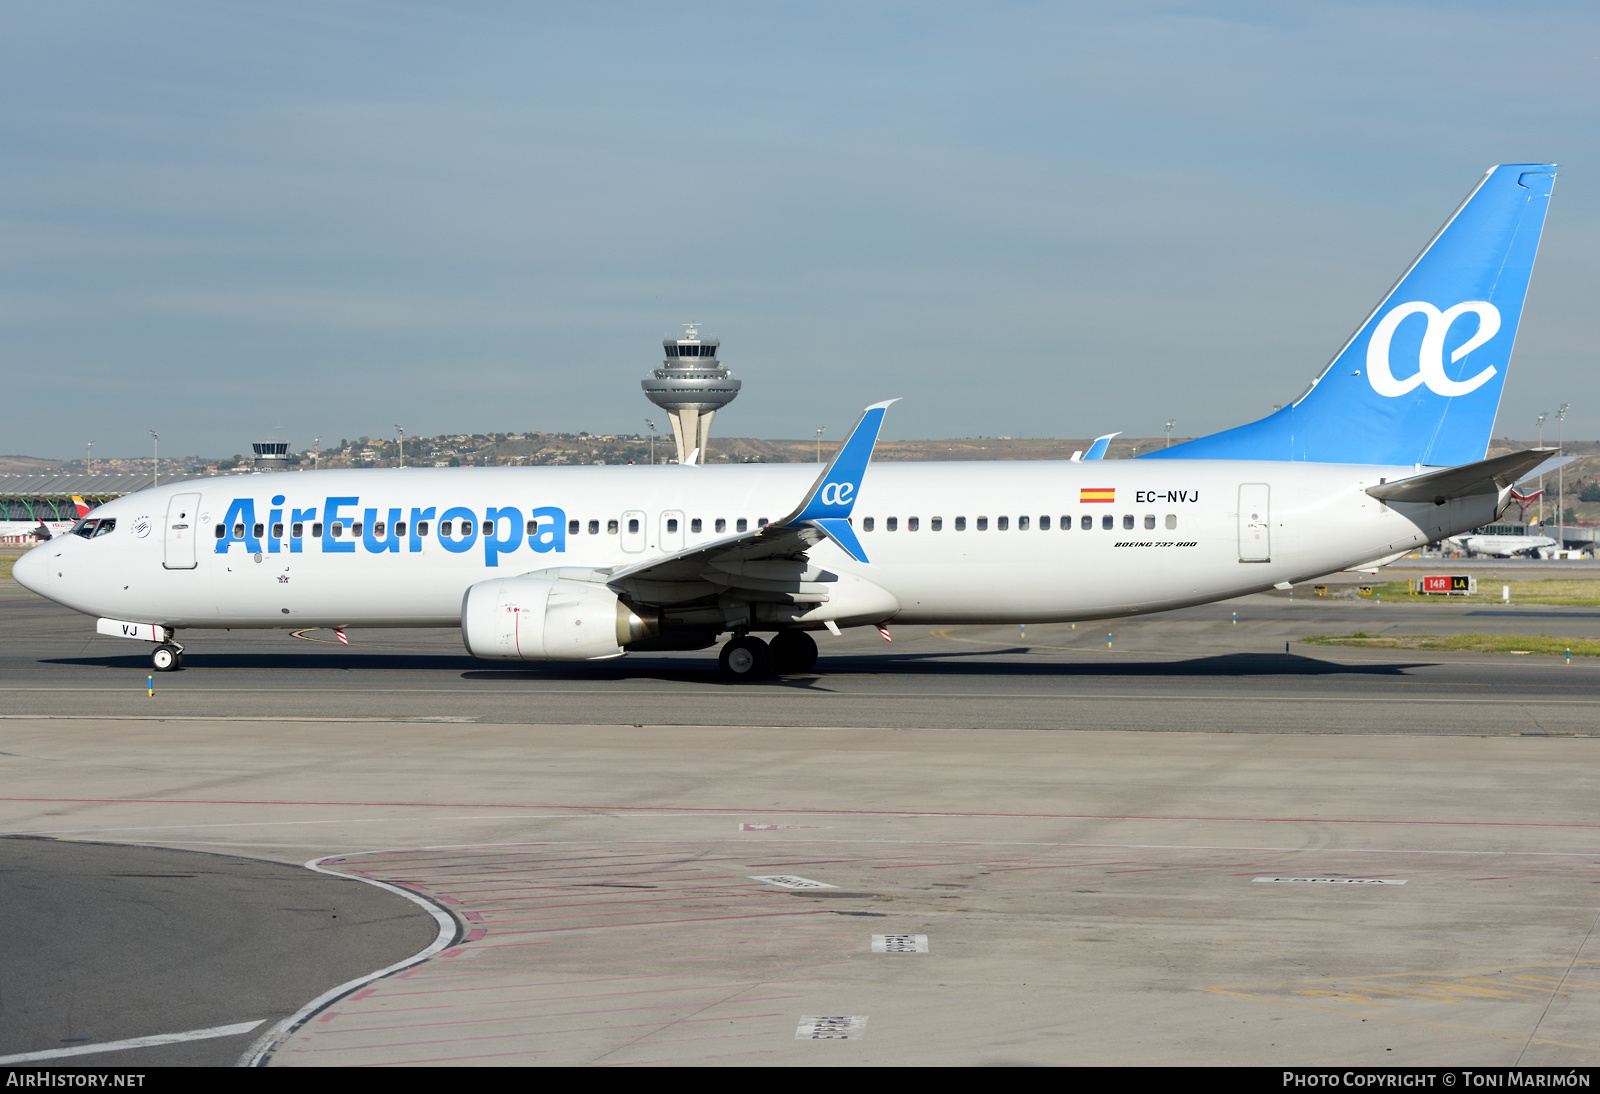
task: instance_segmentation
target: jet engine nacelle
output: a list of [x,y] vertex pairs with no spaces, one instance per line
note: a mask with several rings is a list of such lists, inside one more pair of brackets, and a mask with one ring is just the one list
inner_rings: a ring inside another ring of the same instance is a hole
[[546,573],[537,572],[516,577],[488,580],[470,586],[463,599],[461,623],[464,642],[470,655],[484,659],[574,661],[620,657],[623,646],[650,636],[654,630],[603,584],[569,579]]

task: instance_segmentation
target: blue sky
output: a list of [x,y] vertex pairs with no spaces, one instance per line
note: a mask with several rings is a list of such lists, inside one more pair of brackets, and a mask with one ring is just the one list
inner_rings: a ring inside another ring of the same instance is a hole
[[1159,434],[1168,416],[1189,436],[1248,421],[1298,394],[1491,163],[1552,160],[1562,165],[1497,432],[1532,437],[1535,414],[1570,400],[1569,437],[1600,436],[1593,347],[1600,341],[1600,9],[1591,4],[654,4],[68,3],[0,5],[0,353],[8,413],[2,451],[51,456],[143,454],[153,427],[170,453],[229,454],[280,430],[298,445],[323,437],[534,429],[638,432],[652,410],[637,387],[680,322],[702,321],[745,386],[716,432],[769,437],[841,436],[863,404],[899,395],[886,436]]

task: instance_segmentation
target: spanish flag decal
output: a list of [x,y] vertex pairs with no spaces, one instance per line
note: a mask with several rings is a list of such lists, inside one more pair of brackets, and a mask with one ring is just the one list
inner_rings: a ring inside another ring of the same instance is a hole
[[1115,488],[1080,488],[1080,504],[1093,503],[1115,503]]

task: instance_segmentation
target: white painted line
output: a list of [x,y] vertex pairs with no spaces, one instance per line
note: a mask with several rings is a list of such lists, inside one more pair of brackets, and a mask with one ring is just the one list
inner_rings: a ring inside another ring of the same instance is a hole
[[836,888],[837,886],[822,882],[791,875],[780,875],[758,876],[750,875],[750,879],[755,880],[783,888],[796,890],[809,889]]
[[741,823],[738,830],[744,832],[767,831],[814,830],[826,829],[831,826],[809,825],[781,824],[755,823]]
[[4,1056],[0,1056],[0,1065],[23,1064],[55,1059],[112,1052],[193,1041],[235,1036],[250,1032],[267,1020],[262,1019],[253,1021],[178,1033],[155,1035],[123,1040]]
[[236,1066],[265,1066],[266,1059],[281,1041],[326,1006],[366,984],[419,963],[448,947],[456,938],[457,924],[451,915],[436,904],[414,893],[390,884],[365,877],[326,869],[321,864],[326,858],[343,857],[330,855],[308,861],[305,868],[336,877],[365,882],[401,896],[424,908],[432,915],[438,927],[438,933],[433,942],[413,956],[335,987],[312,1000],[294,1014],[272,1026],[255,1041],[240,1059]]
[[890,934],[888,935],[871,935],[871,953],[929,953],[928,935],[922,934]]
[[1264,876],[1251,879],[1257,883],[1299,883],[1332,884],[1389,885],[1405,885],[1406,881],[1401,879],[1348,878],[1332,877],[1296,877],[1278,876],[1268,877]]
[[855,1016],[801,1016],[796,1031],[796,1040],[847,1039],[863,1039],[868,1016]]

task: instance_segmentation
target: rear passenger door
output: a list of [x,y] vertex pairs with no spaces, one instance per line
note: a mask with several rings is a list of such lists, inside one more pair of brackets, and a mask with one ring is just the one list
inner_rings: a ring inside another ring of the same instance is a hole
[[1239,489],[1238,520],[1239,560],[1243,562],[1271,562],[1270,538],[1270,487],[1266,484],[1242,484]]

